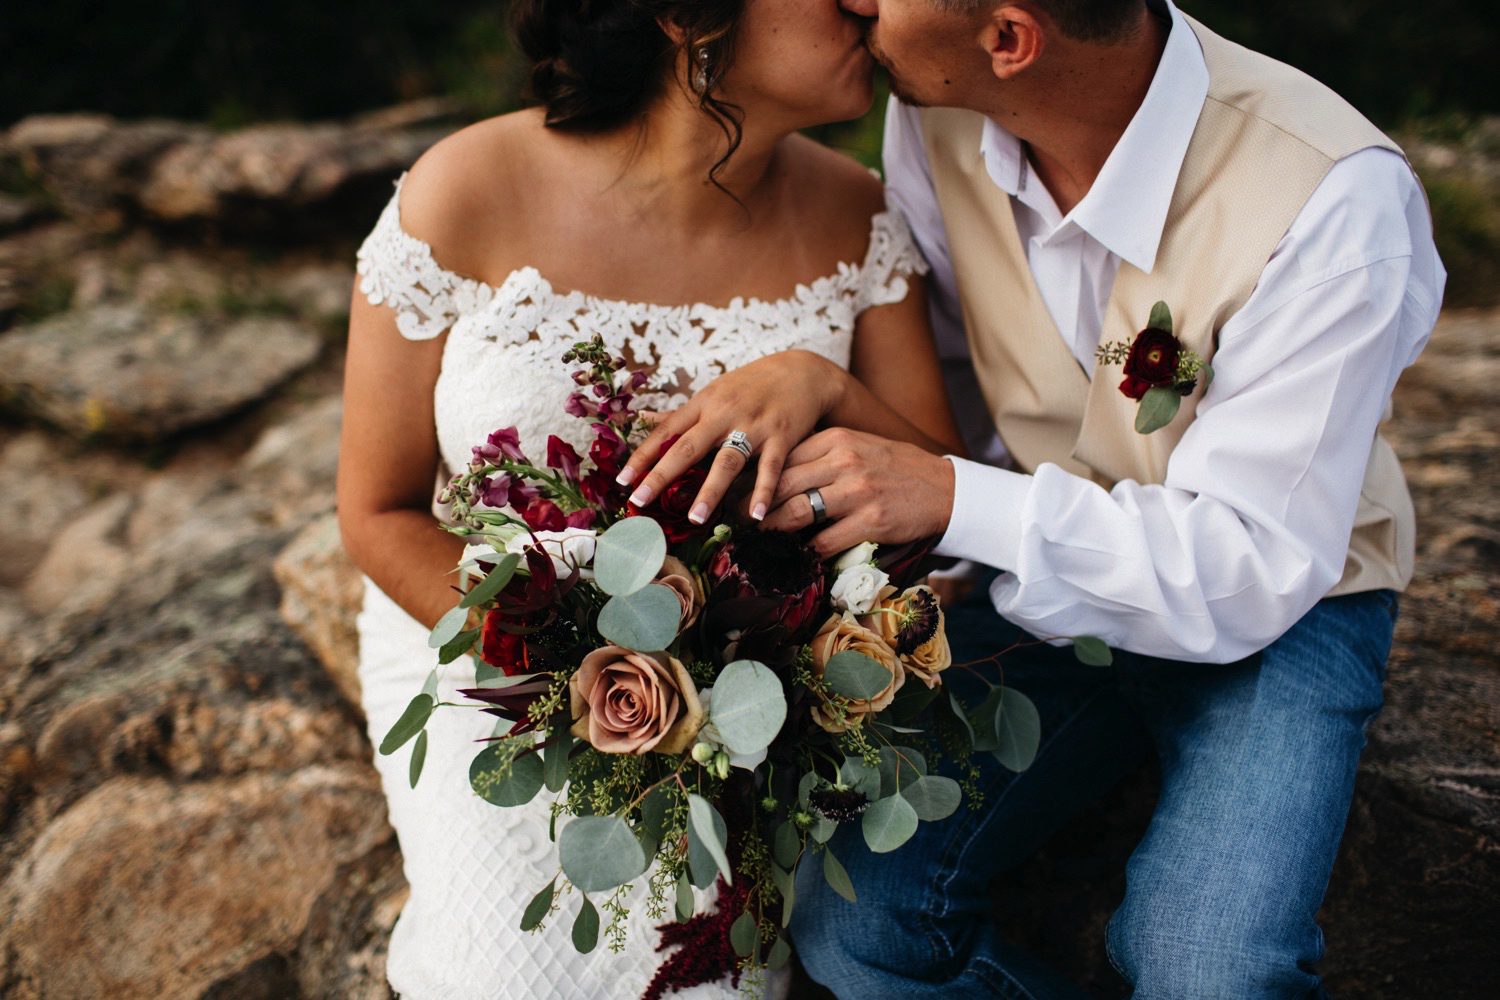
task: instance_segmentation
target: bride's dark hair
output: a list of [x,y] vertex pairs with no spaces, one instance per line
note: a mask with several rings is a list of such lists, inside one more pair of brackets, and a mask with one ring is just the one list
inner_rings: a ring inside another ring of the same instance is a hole
[[[513,9],[513,26],[522,51],[531,62],[530,93],[544,107],[546,126],[571,131],[606,131],[637,119],[670,78],[678,51],[686,50],[691,74],[705,68],[704,87],[692,87],[700,109],[717,123],[729,141],[729,149],[709,173],[714,179],[739,146],[742,137],[740,109],[714,96],[733,55],[735,31],[745,0],[518,0]],[[669,23],[681,32],[682,40],[674,43],[661,24]]]

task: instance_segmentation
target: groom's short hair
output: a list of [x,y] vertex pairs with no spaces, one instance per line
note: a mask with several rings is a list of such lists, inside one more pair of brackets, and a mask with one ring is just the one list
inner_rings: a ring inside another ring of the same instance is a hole
[[[1144,0],[1032,0],[1047,12],[1063,33],[1077,40],[1108,43],[1121,40],[1135,25],[1137,16],[1144,4]],[[976,11],[982,8],[999,6],[1002,0],[935,0],[938,6],[951,10]]]

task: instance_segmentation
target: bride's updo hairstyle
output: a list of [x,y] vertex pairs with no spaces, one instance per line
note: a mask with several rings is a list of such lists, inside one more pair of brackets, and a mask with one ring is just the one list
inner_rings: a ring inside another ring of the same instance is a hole
[[[736,150],[741,140],[740,109],[714,96],[732,58],[735,29],[745,0],[518,0],[513,9],[513,26],[522,51],[531,63],[530,93],[544,108],[547,127],[580,132],[606,131],[637,120],[670,80],[678,51],[688,52],[691,89],[701,110],[717,123],[731,143],[728,152],[710,171],[715,176]],[[672,41],[660,24],[671,23],[683,34],[681,43]]]

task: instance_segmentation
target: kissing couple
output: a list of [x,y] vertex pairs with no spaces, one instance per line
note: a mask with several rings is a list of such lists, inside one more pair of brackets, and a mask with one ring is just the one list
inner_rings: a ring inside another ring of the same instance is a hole
[[[345,546],[366,576],[359,628],[364,711],[377,742],[432,666],[429,632],[453,602],[445,575],[462,557],[463,541],[434,529],[433,488],[491,428],[510,425],[535,453],[550,436],[576,434],[559,407],[574,387],[556,359],[593,334],[652,377],[662,418],[619,477],[646,510],[690,466],[713,461],[689,515],[702,523],[743,477],[746,514],[765,528],[805,532],[819,553],[928,538],[959,564],[941,581],[954,660],[1004,659],[1005,681],[1037,704],[1041,749],[1021,775],[980,759],[974,802],[887,854],[840,850],[860,899],[852,904],[804,869],[789,932],[806,973],[841,998],[1076,997],[1082,990],[1006,941],[991,920],[988,885],[1148,757],[1160,772],[1160,796],[1108,928],[1108,956],[1135,998],[1318,997],[1322,936],[1316,918],[1346,819],[1365,728],[1379,708],[1399,593],[1412,576],[1414,519],[1401,469],[1379,431],[1397,378],[1429,338],[1445,284],[1422,189],[1400,150],[1348,104],[1306,75],[1228,41],[1161,0],[517,0],[513,19],[536,107],[473,125],[433,147],[403,179],[361,251],[349,335],[337,504]],[[659,966],[641,893],[622,950],[573,955],[562,927],[521,933],[513,916],[551,872],[548,803],[500,810],[475,797],[464,777],[486,717],[450,715],[429,727],[428,781],[412,787],[403,762],[377,757],[411,892],[390,940],[387,978],[406,998],[639,997]],[[884,143],[885,182],[797,131],[865,114],[878,61],[892,80]],[[1042,638],[1099,635],[1116,651],[1110,667],[1086,666]],[[735,996],[729,978],[683,988],[685,997]],[[441,697],[474,684],[473,675],[444,680]],[[772,996],[793,989],[784,974],[765,983]]]

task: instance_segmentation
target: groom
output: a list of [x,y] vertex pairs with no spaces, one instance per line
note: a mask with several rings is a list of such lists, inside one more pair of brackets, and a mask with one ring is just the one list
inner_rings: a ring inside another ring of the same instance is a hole
[[[986,600],[950,607],[956,659],[982,659],[1027,636],[1101,635],[1118,651],[1111,668],[1089,668],[1049,645],[1005,656],[1005,682],[1036,700],[1044,729],[1036,764],[1018,777],[985,760],[979,805],[922,831],[895,854],[870,855],[847,829],[831,842],[861,897],[850,906],[805,865],[791,931],[809,973],[844,997],[1077,997],[1076,987],[1004,941],[989,918],[988,884],[1149,753],[1158,759],[1162,790],[1149,828],[1128,862],[1125,896],[1109,925],[1108,955],[1139,998],[1319,996],[1317,914],[1348,811],[1365,726],[1378,709],[1399,591],[1412,574],[1414,516],[1397,460],[1378,433],[1395,381],[1430,336],[1444,282],[1421,189],[1399,150],[1339,97],[1303,74],[1223,40],[1163,0],[841,0],[849,12],[868,19],[868,45],[894,81],[884,149],[889,185],[933,267],[934,319],[948,354],[970,355],[969,428],[998,434],[971,442],[992,464],[934,457],[915,448],[839,429],[812,437],[791,456],[769,527],[801,529],[813,518],[803,491],[818,487],[830,518],[818,548],[942,535],[939,552],[993,568]],[[1149,434],[1135,428],[1152,380],[1182,393],[1174,418]],[[1158,337],[1118,364],[1163,301],[1176,342]],[[1161,372],[1180,347],[1213,369]]]

